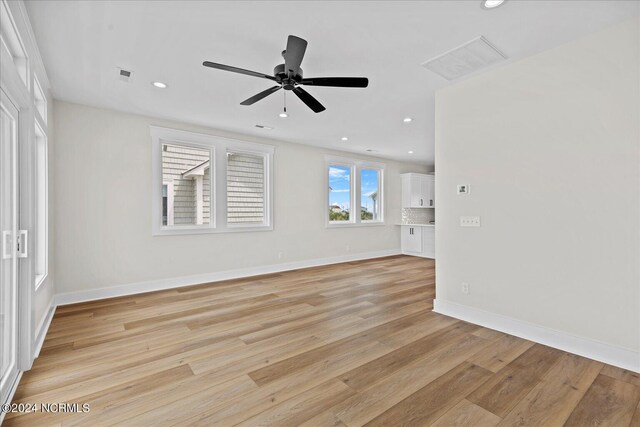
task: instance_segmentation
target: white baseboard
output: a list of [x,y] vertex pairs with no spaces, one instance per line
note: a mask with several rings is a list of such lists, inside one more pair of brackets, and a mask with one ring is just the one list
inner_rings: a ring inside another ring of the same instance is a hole
[[[11,387],[10,387],[6,402],[0,402],[0,404],[11,403],[16,392],[22,376],[23,372],[20,371]],[[3,423],[5,415],[6,415],[4,411],[0,411],[0,426]]]
[[346,255],[262,266],[196,275],[154,280],[127,284],[104,288],[58,294],[55,297],[55,306],[77,303],[162,290],[220,281],[281,272],[305,268],[390,256],[401,254],[400,248],[380,251]]
[[615,346],[587,338],[577,336],[564,332],[555,330],[506,316],[436,298],[434,302],[434,311],[452,317],[542,344],[635,372],[640,372],[640,353],[632,350]]
[[400,252],[404,255],[419,257],[436,260],[435,255],[428,255],[420,253],[406,252],[402,251],[404,252]]
[[36,331],[36,335],[35,339],[34,348],[33,361],[38,357],[45,339],[47,333],[55,312],[56,306],[55,297],[51,299],[47,312],[41,321]]

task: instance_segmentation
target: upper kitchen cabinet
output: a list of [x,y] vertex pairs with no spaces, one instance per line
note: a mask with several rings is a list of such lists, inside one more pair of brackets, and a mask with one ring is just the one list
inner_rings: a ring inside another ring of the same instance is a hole
[[414,173],[401,174],[402,184],[402,207],[409,208],[435,208],[435,179],[434,175]]

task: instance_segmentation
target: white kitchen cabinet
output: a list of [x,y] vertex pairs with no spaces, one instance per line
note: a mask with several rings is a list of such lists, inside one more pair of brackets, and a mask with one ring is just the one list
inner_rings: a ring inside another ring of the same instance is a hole
[[424,196],[424,204],[426,207],[435,208],[435,179],[434,175],[426,175],[422,183],[424,186],[423,192]]
[[422,227],[410,226],[411,225],[404,226],[404,224],[401,228],[401,248],[403,253],[414,255],[418,255],[422,253],[423,249]]
[[435,227],[431,225],[422,224],[424,225],[401,225],[401,250],[403,254],[435,259]]
[[401,174],[402,188],[402,207],[419,208],[431,208],[435,207],[435,181],[433,175],[413,173]]
[[435,227],[422,227],[422,252],[421,256],[434,259],[436,258],[435,253]]

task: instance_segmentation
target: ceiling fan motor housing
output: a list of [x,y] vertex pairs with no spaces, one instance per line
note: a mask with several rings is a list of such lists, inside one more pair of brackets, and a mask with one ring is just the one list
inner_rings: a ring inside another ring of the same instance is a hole
[[274,76],[278,83],[282,83],[282,87],[286,90],[293,90],[295,84],[299,84],[303,78],[303,72],[302,68],[298,68],[298,73],[290,79],[288,74],[285,68],[285,64],[278,64],[274,69]]

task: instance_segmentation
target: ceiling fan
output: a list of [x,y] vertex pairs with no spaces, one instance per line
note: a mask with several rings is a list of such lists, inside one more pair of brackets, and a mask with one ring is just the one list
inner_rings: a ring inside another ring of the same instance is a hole
[[282,52],[285,62],[276,66],[273,72],[273,76],[266,74],[208,61],[203,62],[204,66],[276,81],[276,85],[249,98],[241,103],[241,105],[251,105],[281,89],[292,91],[312,110],[316,113],[324,111],[325,107],[311,95],[299,86],[302,85],[315,86],[364,88],[368,86],[368,79],[363,77],[331,77],[303,78],[303,71],[300,67],[307,47],[307,40],[289,34],[286,49]]

